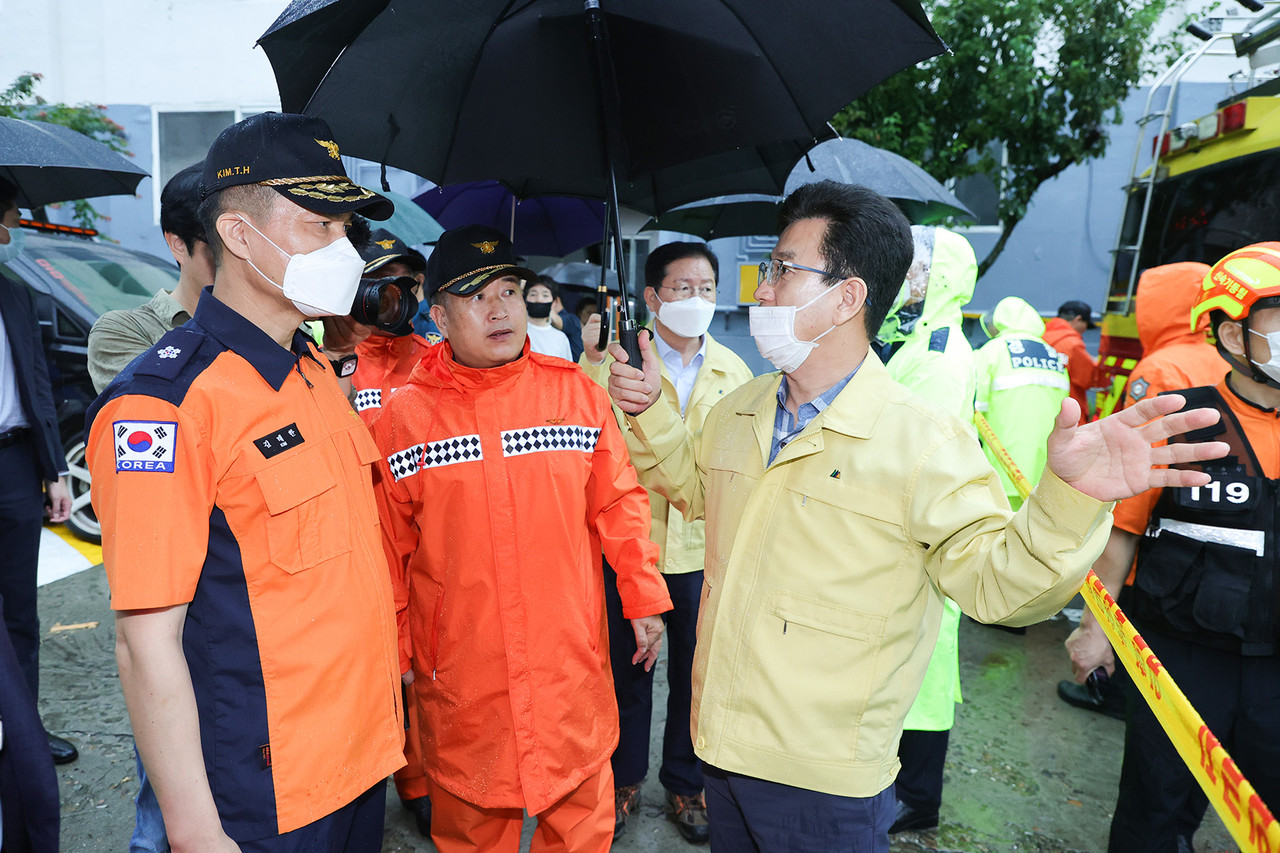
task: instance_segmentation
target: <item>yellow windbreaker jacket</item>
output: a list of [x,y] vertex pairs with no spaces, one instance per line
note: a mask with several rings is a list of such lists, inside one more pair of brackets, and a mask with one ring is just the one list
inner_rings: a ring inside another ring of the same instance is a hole
[[780,375],[772,373],[746,384],[711,411],[697,446],[669,407],[660,404],[629,420],[628,450],[644,484],[666,495],[688,517],[706,518],[706,566],[693,677],[692,731],[698,756],[719,768],[802,788],[846,796],[871,797],[890,785],[898,771],[897,748],[904,718],[918,691],[938,632],[945,593],[979,621],[1023,625],[1048,617],[1069,601],[1108,538],[1111,508],[1068,487],[1049,472],[1018,514],[1011,513],[996,476],[961,420],[939,413],[893,381],[876,358],[869,357],[839,396],[766,468]]

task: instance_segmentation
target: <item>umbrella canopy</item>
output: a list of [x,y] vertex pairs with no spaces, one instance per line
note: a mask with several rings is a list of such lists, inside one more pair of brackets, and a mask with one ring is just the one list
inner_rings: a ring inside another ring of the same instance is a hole
[[18,207],[30,209],[58,202],[112,195],[132,195],[142,178],[148,177],[148,173],[102,143],[66,127],[45,122],[0,117],[0,178],[18,187]]
[[[720,152],[781,139],[816,139],[826,135],[826,121],[847,103],[895,71],[940,52],[943,48],[915,0],[813,0],[781,9],[774,0],[603,0],[611,69],[604,100],[617,108],[603,108],[581,0],[470,0],[465,4],[435,0],[295,0],[259,40],[277,75],[284,109],[325,117],[347,153],[407,169],[443,185],[497,178],[521,198],[553,193],[605,199],[612,169],[604,153],[606,136],[612,137],[616,175],[624,186],[659,169]],[[620,186],[621,202],[652,211],[662,206],[650,199],[629,200]],[[724,188],[670,202],[666,206],[733,191]]]
[[727,237],[776,235],[778,211],[782,199],[781,195],[739,194],[712,198],[679,207],[651,219],[642,226],[641,230],[665,230],[694,235],[706,240]]
[[379,225],[398,237],[405,243],[410,246],[426,243],[434,244],[446,228],[425,210],[408,197],[391,191],[381,191],[382,195],[392,200],[395,206],[395,210],[392,216]]
[[413,200],[447,229],[470,224],[483,224],[508,234],[518,255],[538,255],[561,257],[603,240],[606,210],[604,202],[575,197],[547,196],[519,199],[504,185],[497,181],[483,181],[431,189],[416,196]]
[[[600,265],[588,262],[579,261],[558,263],[543,269],[539,274],[551,278],[561,285],[580,290],[595,290],[599,286],[602,269]],[[614,271],[608,270],[605,274],[606,285],[609,293],[616,295],[620,293],[618,278]]]
[[854,139],[838,138],[821,143],[808,152],[792,171],[786,183],[785,193],[789,194],[800,185],[828,179],[844,183],[861,184],[895,201],[912,222],[918,224],[933,224],[951,216],[975,217],[973,213],[937,180],[916,164],[899,155]]

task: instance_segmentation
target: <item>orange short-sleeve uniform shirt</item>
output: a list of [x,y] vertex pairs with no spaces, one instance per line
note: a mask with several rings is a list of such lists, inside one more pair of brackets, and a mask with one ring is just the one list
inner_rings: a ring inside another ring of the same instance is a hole
[[103,529],[104,559],[115,611],[188,605],[182,641],[196,697],[206,771],[223,826],[240,843],[292,831],[344,807],[404,763],[395,618],[370,469],[380,454],[312,342],[299,331],[288,350],[205,291],[192,321],[168,334],[117,377],[89,411],[88,425],[93,504]]

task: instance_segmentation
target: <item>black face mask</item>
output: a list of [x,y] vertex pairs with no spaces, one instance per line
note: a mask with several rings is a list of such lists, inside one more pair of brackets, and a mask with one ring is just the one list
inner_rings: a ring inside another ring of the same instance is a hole
[[552,306],[552,302],[526,302],[527,313],[529,317],[537,319],[544,319],[550,316]]

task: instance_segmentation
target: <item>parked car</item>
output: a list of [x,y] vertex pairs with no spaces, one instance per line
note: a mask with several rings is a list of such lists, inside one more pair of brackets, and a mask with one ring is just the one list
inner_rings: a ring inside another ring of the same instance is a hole
[[101,541],[101,530],[90,503],[90,477],[85,463],[84,414],[96,396],[87,369],[87,341],[89,330],[99,316],[109,310],[131,308],[145,303],[160,289],[172,290],[178,279],[178,268],[170,261],[114,245],[75,237],[29,233],[24,254],[0,267],[0,275],[26,285],[34,295],[53,386],[53,390],[69,472],[68,483],[73,500],[72,514],[66,525],[80,538],[93,542]]

